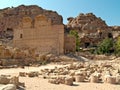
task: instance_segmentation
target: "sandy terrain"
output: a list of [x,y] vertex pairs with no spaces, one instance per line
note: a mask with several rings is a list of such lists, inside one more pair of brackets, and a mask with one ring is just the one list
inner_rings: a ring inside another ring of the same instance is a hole
[[[46,79],[44,79],[40,77],[31,78],[27,77],[20,77],[20,82],[25,82],[26,88],[26,90],[120,90],[120,85],[116,85],[101,83],[74,83],[74,84],[73,86],[69,86],[61,84],[57,85],[48,83],[48,80]],[[19,75],[17,74],[21,71],[29,72],[30,71],[40,71],[41,68],[49,68],[47,67],[52,68],[53,68],[56,66],[54,65],[46,65],[48,66],[34,67],[25,67],[25,69],[20,68],[8,69],[2,69],[0,70],[0,74],[6,74],[10,75],[8,74],[13,75]]]
[[104,84],[98,83],[100,84],[92,83],[74,83],[74,85],[72,86],[62,85],[64,84],[57,85],[48,83],[48,80],[43,79],[39,78],[20,78],[20,80],[24,81],[26,84],[26,90],[120,90],[120,85],[114,85],[108,84]]

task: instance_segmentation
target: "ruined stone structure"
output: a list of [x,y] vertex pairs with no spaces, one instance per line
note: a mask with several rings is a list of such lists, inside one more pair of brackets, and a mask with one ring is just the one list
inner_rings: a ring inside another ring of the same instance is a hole
[[65,53],[74,52],[76,51],[76,38],[73,36],[65,35],[64,40],[64,51]]
[[24,17],[21,24],[19,26],[15,31],[14,29],[14,45],[15,47],[24,48],[30,48],[35,49],[35,53],[48,53],[63,54],[64,52],[64,25],[62,24],[56,24],[55,25],[54,20],[53,20],[49,18],[44,15],[39,15],[37,16],[33,19],[29,17]]
[[[72,45],[73,47],[75,43],[71,43],[75,41],[69,37],[62,35],[64,37],[59,36],[62,31],[60,33],[59,28],[60,30],[64,29],[62,16],[57,13],[57,12],[49,10],[42,9],[41,7],[34,5],[27,6],[23,5],[21,5],[17,7],[12,7],[10,8],[0,9],[0,38],[8,39],[8,41],[13,39],[13,29],[15,33],[16,33],[14,39],[14,45],[17,46],[28,46],[34,48],[34,49],[38,47],[36,46],[43,47],[45,46],[46,44],[45,49],[49,51],[47,47],[47,42],[52,42],[52,44],[48,45],[49,46],[53,46],[51,47],[53,51],[54,51],[54,48],[56,48],[55,50],[57,50],[55,52],[62,53],[60,52],[72,51],[74,52],[75,47],[73,48],[74,47],[71,48]],[[74,30],[78,31],[80,39],[81,40],[80,43],[82,47],[97,46],[97,44],[105,38],[108,37],[116,38],[117,37],[120,35],[120,27],[116,26],[109,26],[105,23],[106,22],[99,17],[96,17],[93,13],[89,13],[85,14],[81,13],[81,14],[74,18],[72,17],[68,18],[68,23],[69,24],[65,25],[65,32],[67,32],[70,30]],[[57,43],[59,42],[60,40],[60,44],[58,44],[53,48],[54,44],[53,43]],[[38,44],[38,42],[44,42],[42,41],[46,42],[46,43]],[[62,49],[60,48],[62,47],[64,49],[62,51],[58,51]],[[24,42],[25,42],[24,45],[20,44]],[[39,49],[40,51],[44,51],[44,50]],[[43,17],[42,19],[40,18],[39,20],[39,17]],[[61,41],[61,39],[61,38],[64,39]],[[62,44],[62,46],[61,46],[61,42],[63,43]],[[69,44],[67,43],[69,40]],[[25,41],[26,39],[27,41],[27,42]],[[50,39],[53,38],[55,39]],[[41,41],[38,40],[40,39]],[[35,43],[30,43],[33,42]],[[57,49],[58,48],[59,46],[59,49]]]
[[[64,47],[67,43],[64,42],[64,29],[63,20],[62,16],[57,13],[56,11],[46,10],[38,6],[34,5],[27,6],[23,5],[21,5],[17,7],[9,7],[4,9],[0,9],[0,38],[9,39],[7,40],[12,40],[13,38],[13,30],[14,32],[14,46],[21,48],[29,48],[36,49],[36,53],[45,52],[53,52],[59,54],[64,53],[65,49],[65,47]],[[70,50],[71,52],[71,48],[69,48]]]
[[8,31],[6,30],[14,30],[19,24],[19,22],[21,22],[23,17],[29,16],[30,17],[33,19],[34,17],[40,14],[42,14],[46,16],[47,18],[51,18],[52,20],[52,24],[62,24],[62,16],[57,14],[57,12],[49,10],[46,10],[36,5],[31,5],[27,6],[23,5],[21,5],[17,7],[11,7],[11,8],[9,7],[4,9],[0,9],[0,37],[4,37],[4,33]]

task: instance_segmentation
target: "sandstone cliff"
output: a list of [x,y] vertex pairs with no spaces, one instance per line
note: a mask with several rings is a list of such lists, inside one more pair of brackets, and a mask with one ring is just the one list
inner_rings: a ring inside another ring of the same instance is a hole
[[67,27],[69,29],[78,29],[79,31],[83,31],[88,30],[89,31],[93,30],[93,31],[97,29],[106,29],[108,27],[106,23],[105,24],[105,20],[104,22],[100,17],[96,17],[93,13],[89,13],[85,14],[82,13],[80,14],[76,17],[75,18],[71,17],[68,18],[68,22]]
[[100,18],[101,17],[96,17],[93,13],[89,13],[85,14],[82,13],[80,14],[76,17],[75,18],[71,17],[68,18],[68,25],[67,23],[66,28],[69,32],[69,30],[74,30],[78,31],[81,42],[81,44],[84,48],[85,45],[85,47],[90,46],[96,46],[98,43],[100,41],[107,37],[113,38],[112,33],[113,28],[108,26],[105,21]]
[[109,27],[112,29],[113,38],[116,38],[120,36],[120,26],[113,26]]

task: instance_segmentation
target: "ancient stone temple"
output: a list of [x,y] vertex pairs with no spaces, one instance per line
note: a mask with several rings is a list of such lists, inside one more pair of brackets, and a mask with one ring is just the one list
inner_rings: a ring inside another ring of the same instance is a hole
[[64,52],[64,25],[62,24],[57,24],[53,23],[52,19],[51,18],[47,18],[45,15],[41,14],[33,18],[29,17],[24,17],[22,20],[22,21],[19,26],[15,31],[14,29],[14,45],[15,47],[24,48],[31,48],[36,50],[36,53],[48,53],[63,54]]
[[[11,44],[9,45],[14,46],[20,48],[28,48],[32,49],[36,51],[36,53],[45,52],[50,52],[58,54],[61,54],[67,51],[67,52],[72,51],[74,52],[75,51],[75,47],[73,48],[74,45],[70,44],[72,39],[68,37],[64,36],[64,29],[63,20],[62,16],[57,13],[56,11],[48,10],[47,10],[35,5],[31,5],[27,6],[25,5],[21,5],[17,7],[10,7],[2,9],[0,9],[0,38],[4,39],[8,39],[12,41],[12,39],[14,43],[9,43]],[[14,36],[13,34],[14,32]]]
[[43,9],[43,8],[36,5],[27,5],[29,6],[23,5],[21,5],[17,7],[10,7],[2,9],[0,9],[0,38],[11,38],[11,40],[13,36],[12,33],[9,33],[14,30],[18,27],[19,23],[20,22],[21,22],[23,17],[29,16],[29,17],[33,18],[38,15],[40,14],[44,15],[48,18],[51,18],[52,19],[52,23],[55,24],[62,24],[63,20],[62,16],[60,15],[55,11]]

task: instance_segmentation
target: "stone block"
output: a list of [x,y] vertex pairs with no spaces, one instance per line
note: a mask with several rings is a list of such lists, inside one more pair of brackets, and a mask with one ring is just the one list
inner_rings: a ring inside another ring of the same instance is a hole
[[10,80],[11,79],[9,79],[5,76],[0,76],[0,84],[8,84]]
[[65,84],[67,85],[71,85],[69,86],[73,85],[73,78],[72,77],[68,77],[66,78],[65,79]]

